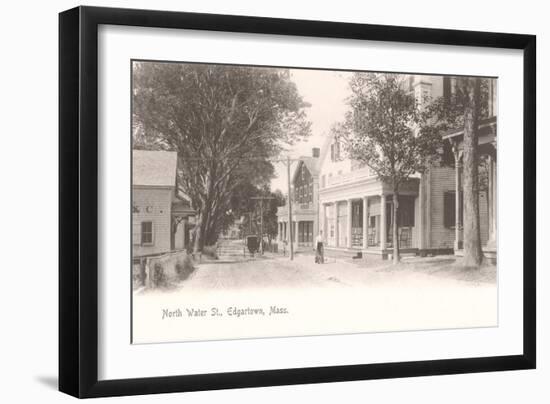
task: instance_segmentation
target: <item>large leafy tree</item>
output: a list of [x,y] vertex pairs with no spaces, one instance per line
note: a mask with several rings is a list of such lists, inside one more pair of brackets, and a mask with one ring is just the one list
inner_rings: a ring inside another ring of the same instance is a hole
[[475,77],[457,77],[453,91],[446,97],[441,97],[433,101],[426,109],[426,115],[430,115],[429,129],[436,132],[443,133],[447,131],[463,128],[463,154],[462,158],[463,174],[463,190],[464,212],[463,229],[464,267],[477,267],[482,263],[483,257],[480,229],[479,196],[480,191],[487,188],[487,162],[479,156],[478,147],[478,127],[480,118],[489,114],[487,110],[489,93],[488,80]]
[[[367,166],[377,175],[378,179],[391,186],[393,193],[393,218],[399,218],[399,197],[400,187],[414,174],[424,172],[438,157],[438,150],[441,145],[441,134],[430,128],[424,129],[424,115],[413,94],[407,91],[403,76],[392,74],[364,73],[355,73],[350,80],[351,95],[349,99],[350,109],[343,123],[338,124],[334,129],[335,135],[343,139],[349,156]],[[393,258],[395,263],[399,262],[400,256],[399,252],[398,221],[394,219],[392,231],[393,235]]]
[[228,229],[234,222],[245,216],[254,208],[254,201],[251,197],[262,195],[263,190],[269,187],[270,181],[274,174],[274,168],[270,161],[252,160],[248,161],[244,161],[235,174],[236,181],[234,186],[230,186],[224,196],[226,210],[218,209],[217,216],[213,218],[213,224],[211,233],[205,242],[209,245],[214,244],[220,232]]
[[204,245],[213,242],[223,226],[223,220],[230,206],[232,193],[244,182],[257,183],[274,171],[269,159],[278,154],[284,146],[309,135],[310,125],[305,116],[305,104],[300,96],[288,70],[237,66],[173,63],[137,62],[133,64],[133,105],[134,139],[138,147],[173,150],[178,151],[178,189],[188,196],[197,212],[197,217],[194,235],[194,251],[200,251]]

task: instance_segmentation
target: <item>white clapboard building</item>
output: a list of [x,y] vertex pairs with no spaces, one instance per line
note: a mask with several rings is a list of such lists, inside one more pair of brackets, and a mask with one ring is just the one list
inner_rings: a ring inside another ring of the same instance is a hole
[[134,150],[132,165],[132,241],[134,257],[158,254],[185,248],[189,242],[190,231],[193,225],[194,212],[188,200],[177,191],[176,183],[177,153],[168,151],[156,151]]

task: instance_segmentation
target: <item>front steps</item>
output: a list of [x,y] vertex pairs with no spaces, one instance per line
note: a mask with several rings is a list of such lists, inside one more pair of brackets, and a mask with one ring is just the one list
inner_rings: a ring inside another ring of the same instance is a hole
[[222,240],[218,244],[217,251],[218,259],[225,261],[236,261],[241,260],[246,257],[247,250],[242,240]]

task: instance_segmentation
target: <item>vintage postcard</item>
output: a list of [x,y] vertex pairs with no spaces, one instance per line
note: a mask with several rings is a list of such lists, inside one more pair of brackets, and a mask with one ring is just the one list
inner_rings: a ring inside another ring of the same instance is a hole
[[352,71],[134,60],[131,65],[132,204],[131,219],[132,343],[152,343],[483,327],[497,327],[497,78],[384,72]]

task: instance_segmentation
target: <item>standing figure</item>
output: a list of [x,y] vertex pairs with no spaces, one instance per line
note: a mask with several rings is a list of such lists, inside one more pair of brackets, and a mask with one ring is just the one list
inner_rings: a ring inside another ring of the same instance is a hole
[[319,263],[320,264],[324,263],[324,250],[323,243],[322,230],[320,230],[319,234],[316,238],[315,247],[316,251],[315,258],[315,263]]

